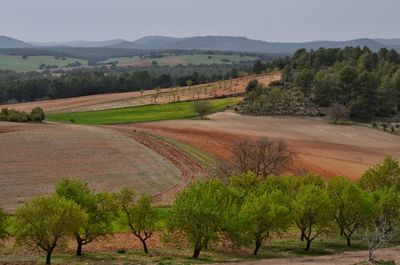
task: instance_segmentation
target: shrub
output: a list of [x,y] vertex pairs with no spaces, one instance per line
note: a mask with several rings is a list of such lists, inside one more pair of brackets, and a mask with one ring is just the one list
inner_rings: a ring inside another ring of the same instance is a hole
[[34,107],[36,108],[32,109],[30,116],[31,121],[38,122],[40,122],[41,123],[46,117],[45,113],[42,108],[38,107]]

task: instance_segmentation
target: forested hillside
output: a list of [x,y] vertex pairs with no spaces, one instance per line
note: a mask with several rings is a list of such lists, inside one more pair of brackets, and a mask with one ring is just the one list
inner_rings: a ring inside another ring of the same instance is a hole
[[378,53],[373,52],[367,48],[358,48],[347,47],[343,49],[326,49],[322,48],[315,51],[298,50],[293,57],[276,60],[272,63],[263,64],[259,62],[254,65],[253,70],[259,72],[269,68],[279,67],[282,71],[282,81],[273,85],[275,89],[251,89],[246,101],[248,111],[268,112],[272,101],[277,100],[288,104],[299,99],[305,103],[301,106],[307,106],[313,103],[315,107],[328,107],[334,103],[339,104],[348,109],[351,118],[357,120],[369,120],[375,117],[385,117],[397,114],[400,109],[400,55],[394,50],[381,49]]

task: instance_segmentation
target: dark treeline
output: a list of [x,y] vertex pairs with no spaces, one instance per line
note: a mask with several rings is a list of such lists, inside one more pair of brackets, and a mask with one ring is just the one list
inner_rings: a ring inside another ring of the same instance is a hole
[[[21,102],[32,101],[49,98],[53,99],[106,93],[136,91],[151,89],[159,87],[163,88],[175,86],[186,86],[188,80],[191,80],[193,85],[199,84],[237,77],[240,72],[235,68],[220,67],[218,71],[203,71],[200,73],[196,71],[189,72],[197,67],[185,67],[178,68],[169,67],[162,74],[161,70],[153,69],[130,72],[118,73],[110,73],[102,71],[88,71],[82,70],[62,74],[58,77],[54,77],[32,73],[24,74],[17,74],[11,71],[9,73],[9,77],[4,77],[5,81],[1,82],[3,76],[0,72],[0,102],[11,102],[16,101]],[[184,68],[187,71],[178,71]],[[25,79],[20,77],[26,77]]]
[[284,89],[296,89],[313,102],[321,107],[326,107],[334,103],[341,104],[348,108],[352,119],[369,120],[375,117],[386,117],[397,113],[400,109],[400,55],[394,50],[381,49],[378,53],[373,52],[367,48],[353,47],[347,47],[343,49],[321,49],[314,51],[298,50],[293,56],[276,60],[265,64],[258,62],[253,66],[253,71],[257,73],[276,66],[282,70],[282,81]]

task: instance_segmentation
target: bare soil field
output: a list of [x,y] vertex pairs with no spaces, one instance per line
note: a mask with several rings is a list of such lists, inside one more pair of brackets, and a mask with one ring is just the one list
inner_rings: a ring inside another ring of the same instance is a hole
[[287,141],[290,147],[296,154],[296,170],[301,169],[328,177],[340,175],[355,179],[359,177],[367,168],[381,162],[388,155],[400,160],[400,138],[395,135],[362,126],[352,125],[331,125],[323,118],[281,117],[260,117],[240,115],[232,112],[225,112],[210,115],[208,120],[178,120],[137,124],[118,125],[118,127],[134,129],[170,138],[196,147],[216,158],[231,161],[231,152],[232,144],[239,139],[250,138],[254,139],[266,137],[277,140],[281,139]]
[[[154,103],[153,95],[157,94],[155,90],[148,90],[143,92],[143,98],[140,92],[131,92],[104,94],[86,96],[71,98],[47,100],[33,102],[10,104],[0,105],[0,108],[12,108],[21,111],[29,112],[35,107],[40,106],[47,112],[70,112],[81,111],[98,110],[128,107],[145,105]],[[226,81],[193,86],[189,89],[188,87],[162,89],[156,103],[160,104],[174,102],[170,91],[179,89],[180,101],[195,99],[199,98],[203,99],[239,94],[243,93],[247,84],[250,80],[255,79],[266,85],[272,81],[281,79],[279,73],[257,76],[250,76]]]
[[[173,194],[183,185],[202,172],[201,168],[195,161],[181,153],[178,149],[160,141],[150,140],[145,136],[92,126],[86,126],[55,124],[23,124],[0,122],[0,205],[9,211],[13,211],[17,205],[29,200],[34,196],[51,192],[56,181],[64,177],[81,178],[86,180],[90,186],[99,191],[119,191],[122,187],[131,186],[139,193],[144,193],[154,194],[158,203],[168,203]],[[165,191],[166,195],[162,195]]]

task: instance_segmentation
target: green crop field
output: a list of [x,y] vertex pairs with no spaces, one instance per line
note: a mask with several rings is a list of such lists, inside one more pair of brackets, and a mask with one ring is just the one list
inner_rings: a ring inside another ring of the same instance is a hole
[[52,56],[29,56],[25,59],[22,58],[22,56],[10,55],[4,55],[0,54],[0,69],[5,70],[12,70],[20,72],[27,71],[38,70],[41,64],[52,65],[56,65],[60,67],[63,67],[70,63],[75,63],[73,62],[78,61],[82,64],[87,64],[87,61],[79,59],[71,58],[65,58],[65,60],[60,59],[56,59]]
[[[48,114],[47,117],[47,121],[60,122],[71,122],[71,120],[79,124],[90,124],[94,125],[127,123],[156,121],[165,120],[191,118],[199,115],[193,110],[193,102],[181,102],[179,103],[175,103],[155,105],[151,105],[136,107],[106,110],[97,111],[79,112],[68,113]],[[210,100],[211,106],[211,112],[216,112],[224,109],[225,107],[237,104],[240,100],[240,98],[227,98],[225,99],[218,99]]]

